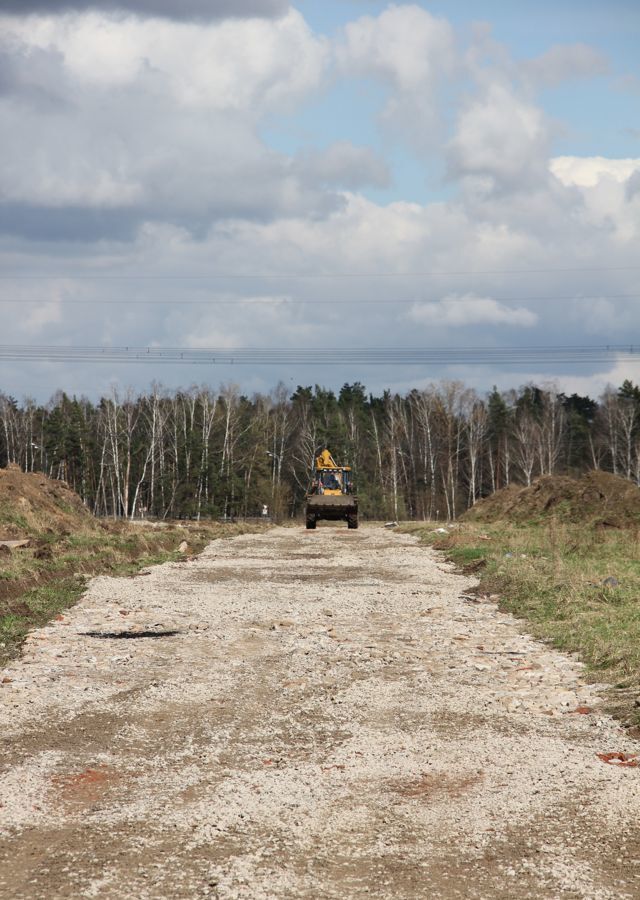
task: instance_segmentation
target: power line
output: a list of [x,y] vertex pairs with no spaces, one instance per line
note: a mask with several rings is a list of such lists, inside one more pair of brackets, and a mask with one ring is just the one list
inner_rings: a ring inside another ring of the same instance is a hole
[[290,280],[391,278],[418,278],[448,276],[543,274],[578,272],[640,271],[640,266],[629,265],[627,266],[599,266],[587,267],[583,266],[548,268],[507,269],[434,270],[418,272],[325,272],[281,273],[267,272],[261,273],[209,272],[197,274],[157,273],[112,273],[108,272],[92,273],[0,273],[0,280],[172,280],[259,279]]
[[328,348],[252,348],[108,347],[77,346],[73,347],[26,345],[0,345],[0,360],[11,361],[107,363],[218,365],[358,365],[364,366],[393,365],[519,365],[542,364],[571,365],[610,362],[622,357],[629,359],[640,359],[640,345],[495,347],[491,348],[474,347]]
[[447,300],[454,302],[481,302],[487,300],[503,303],[517,302],[522,303],[536,302],[617,300],[624,299],[640,299],[640,294],[586,295],[546,295],[519,297],[477,297],[473,296],[457,297],[423,298],[366,298],[344,299],[324,298],[320,301],[285,297],[238,297],[231,299],[195,299],[173,300],[114,298],[63,298],[41,299],[28,298],[24,299],[0,298],[0,304],[14,304],[23,305],[52,304],[85,306],[100,305],[128,305],[170,306],[174,307],[198,305],[205,306],[232,305],[306,305],[320,308],[329,305],[358,305],[437,304]]

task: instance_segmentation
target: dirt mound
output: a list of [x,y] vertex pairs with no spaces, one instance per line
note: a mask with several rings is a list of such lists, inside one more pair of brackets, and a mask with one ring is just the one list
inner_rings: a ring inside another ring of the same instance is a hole
[[552,515],[567,521],[583,522],[612,527],[627,527],[640,524],[640,489],[634,484],[622,478],[595,469],[576,479],[566,476],[543,476],[529,487],[510,486],[478,502],[462,516],[463,520],[488,522],[503,519],[514,521],[533,520]]
[[28,538],[43,532],[67,533],[93,526],[93,517],[83,504],[79,496],[64,482],[51,479],[39,473],[25,473],[17,466],[11,465],[5,469],[0,469],[0,540]]

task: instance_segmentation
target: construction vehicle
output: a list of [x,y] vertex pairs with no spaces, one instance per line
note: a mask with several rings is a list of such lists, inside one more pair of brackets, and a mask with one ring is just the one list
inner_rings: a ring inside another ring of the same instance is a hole
[[325,449],[317,458],[314,478],[306,498],[306,529],[315,529],[318,520],[346,520],[350,530],[358,527],[358,500],[354,493],[350,466],[337,466],[329,450]]

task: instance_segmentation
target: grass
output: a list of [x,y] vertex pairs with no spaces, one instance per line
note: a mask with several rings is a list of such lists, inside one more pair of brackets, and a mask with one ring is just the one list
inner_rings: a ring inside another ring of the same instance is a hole
[[597,529],[588,524],[572,524],[552,519],[524,524],[463,522],[455,525],[447,536],[435,533],[436,524],[407,524],[403,530],[420,536],[424,541],[441,550],[465,572],[475,574],[480,580],[479,591],[498,595],[500,608],[526,620],[531,633],[564,651],[577,654],[587,665],[590,680],[605,682],[611,686],[608,692],[609,708],[629,726],[640,726],[640,637],[640,529]]
[[190,523],[186,526],[170,525],[162,529],[107,522],[100,523],[90,520],[88,524],[75,533],[62,535],[48,532],[33,535],[31,548],[16,550],[0,557],[0,664],[19,653],[20,647],[29,630],[43,625],[76,603],[85,591],[87,578],[99,574],[130,575],[147,566],[184,558],[177,548],[186,539],[191,554],[199,553],[213,539],[259,530],[265,526],[245,526],[240,524]]

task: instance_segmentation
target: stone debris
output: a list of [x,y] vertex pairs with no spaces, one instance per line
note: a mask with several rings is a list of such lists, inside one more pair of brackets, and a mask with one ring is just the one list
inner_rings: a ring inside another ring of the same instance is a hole
[[612,752],[608,752],[606,753],[598,753],[597,755],[599,759],[608,764],[620,767],[634,768],[640,766],[640,754],[634,753]]

